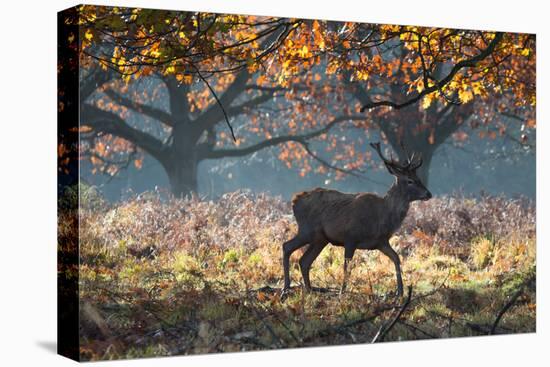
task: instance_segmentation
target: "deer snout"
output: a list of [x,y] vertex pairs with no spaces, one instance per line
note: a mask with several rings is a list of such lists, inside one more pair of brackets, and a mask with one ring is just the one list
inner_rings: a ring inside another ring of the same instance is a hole
[[424,201],[428,200],[432,198],[432,195],[430,191],[426,190],[425,194],[423,198],[420,200],[424,200]]

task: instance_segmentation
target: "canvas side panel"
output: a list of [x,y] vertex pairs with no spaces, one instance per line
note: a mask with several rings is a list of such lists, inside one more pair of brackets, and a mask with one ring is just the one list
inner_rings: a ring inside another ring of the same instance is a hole
[[57,327],[58,353],[74,360],[79,360],[79,304],[78,300],[79,262],[79,220],[78,216],[79,192],[79,163],[78,156],[79,142],[78,135],[79,113],[79,62],[78,51],[79,47],[78,16],[76,8],[72,8],[58,13],[58,151],[58,288]]

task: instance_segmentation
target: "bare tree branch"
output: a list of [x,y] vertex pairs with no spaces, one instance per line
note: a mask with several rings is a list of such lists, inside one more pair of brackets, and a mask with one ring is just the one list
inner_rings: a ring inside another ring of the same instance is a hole
[[206,129],[210,126],[217,124],[220,119],[224,117],[225,111],[220,108],[220,106],[230,106],[235,99],[245,90],[246,84],[252,75],[246,69],[239,72],[231,84],[219,98],[217,98],[217,104],[211,106],[196,119],[194,123],[201,125]]
[[148,134],[137,129],[129,125],[121,118],[112,112],[106,111],[87,103],[81,104],[81,122],[83,126],[88,126],[97,132],[102,132],[118,136],[134,144],[154,157],[161,162],[165,162],[167,157],[161,141]]
[[344,173],[361,179],[366,180],[377,185],[386,186],[385,184],[379,181],[371,179],[352,170],[345,169],[334,165],[330,163],[313,152],[310,147],[308,142],[304,141],[305,142],[300,142],[308,154],[324,166],[330,169]]
[[137,112],[153,118],[158,121],[163,123],[169,126],[173,127],[174,123],[170,114],[160,109],[155,108],[148,105],[136,102],[119,94],[111,89],[107,89],[103,92],[115,102],[123,106],[131,109]]
[[114,78],[114,73],[108,71],[106,72],[102,70],[97,66],[85,77],[83,79],[80,84],[80,100],[85,101],[89,97],[100,87]]
[[302,143],[308,140],[326,133],[337,124],[344,121],[359,120],[365,120],[365,116],[361,115],[343,115],[335,118],[323,128],[307,133],[295,135],[284,135],[264,140],[260,142],[244,148],[236,149],[219,149],[211,151],[207,154],[206,159],[213,159],[227,157],[235,157],[244,156],[265,148],[292,141],[295,142]]
[[235,106],[231,106],[226,109],[228,116],[235,116],[244,113],[246,110],[261,104],[270,100],[274,98],[274,95],[271,93],[265,93],[261,95]]

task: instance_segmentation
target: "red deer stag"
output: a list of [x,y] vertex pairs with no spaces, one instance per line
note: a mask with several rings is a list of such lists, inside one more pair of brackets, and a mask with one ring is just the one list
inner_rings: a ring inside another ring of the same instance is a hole
[[296,194],[292,201],[293,210],[298,226],[297,236],[283,244],[284,286],[282,296],[290,289],[289,258],[294,251],[308,244],[309,246],[299,261],[305,289],[309,291],[311,287],[309,273],[312,264],[329,242],[336,246],[343,246],[345,250],[344,277],[341,292],[345,291],[349,273],[349,265],[356,249],[379,250],[391,259],[395,266],[397,281],[397,296],[403,296],[403,288],[399,256],[390,246],[389,239],[400,226],[406,215],[411,201],[429,199],[433,196],[416,175],[416,169],[422,165],[422,157],[407,154],[407,161],[402,165],[390,156],[389,160],[384,157],[380,148],[380,143],[370,143],[384,163],[389,173],[395,176],[395,182],[383,198],[371,193],[342,193],[338,191],[319,188],[309,191]]

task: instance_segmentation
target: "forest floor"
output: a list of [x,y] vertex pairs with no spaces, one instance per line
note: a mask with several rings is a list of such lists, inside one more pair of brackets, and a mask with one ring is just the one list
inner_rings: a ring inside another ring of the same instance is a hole
[[[359,343],[534,332],[536,323],[535,268],[535,204],[529,200],[489,196],[474,198],[459,196],[440,197],[413,205],[405,222],[390,242],[401,257],[405,287],[413,293],[400,299],[388,295],[396,289],[394,265],[378,251],[356,251],[347,293],[339,294],[343,273],[343,250],[329,245],[312,266],[312,284],[329,291],[307,293],[302,290],[297,251],[291,259],[292,292],[283,302],[280,297],[282,283],[281,244],[295,235],[296,227],[289,204],[279,198],[244,192],[229,193],[215,201],[195,199],[169,200],[151,192],[117,204],[106,203],[91,189],[81,197],[80,262],[80,351],[83,360],[112,359]],[[60,233],[68,230],[60,217]]]

